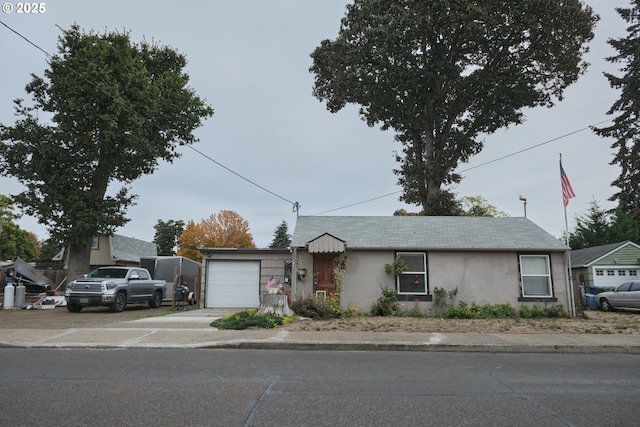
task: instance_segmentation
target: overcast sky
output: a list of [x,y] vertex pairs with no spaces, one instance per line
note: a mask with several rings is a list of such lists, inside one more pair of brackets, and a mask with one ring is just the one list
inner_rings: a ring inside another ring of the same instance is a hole
[[[400,202],[393,152],[400,149],[392,132],[367,127],[352,105],[333,115],[312,95],[311,52],[324,39],[336,37],[348,0],[220,0],[173,2],[157,0],[87,2],[76,0],[45,1],[46,11],[41,14],[18,14],[14,11],[0,14],[1,21],[50,54],[55,54],[60,28],[68,29],[74,22],[86,30],[128,30],[134,42],[144,39],[171,46],[187,56],[191,87],[213,107],[216,113],[195,132],[201,141],[193,147],[276,195],[270,194],[233,174],[187,147],[181,149],[183,156],[172,164],[162,163],[156,173],[133,182],[132,189],[139,197],[137,205],[127,210],[131,221],[116,233],[149,241],[153,239],[156,220],[200,220],[222,210],[233,210],[247,220],[257,247],[268,247],[278,224],[285,219],[292,234],[297,219],[290,202],[300,203],[300,215],[391,215],[396,209],[420,210]],[[606,208],[614,205],[606,200],[615,192],[610,183],[618,174],[618,167],[608,165],[612,158],[611,141],[597,137],[583,128],[611,119],[606,113],[618,96],[601,73],[618,71],[603,59],[615,53],[605,41],[626,35],[625,24],[613,8],[629,6],[629,2],[618,0],[587,0],[600,17],[587,59],[592,64],[586,74],[565,92],[565,99],[552,109],[540,108],[526,111],[526,123],[484,137],[485,150],[458,168],[465,179],[453,190],[459,197],[479,195],[512,216],[524,216],[520,194],[527,199],[527,216],[554,236],[561,236],[565,226],[557,159],[562,152],[564,168],[577,195],[568,206],[569,228],[573,227],[575,215],[584,213],[593,199]],[[13,99],[27,96],[24,90],[32,72],[41,76],[47,65],[46,55],[0,24],[0,122],[6,125],[14,124]],[[46,239],[46,228],[27,216],[17,221],[20,227]],[[12,178],[0,177],[0,194],[15,194],[22,190],[21,184]],[[559,139],[523,153],[485,165],[493,160],[554,139]]]

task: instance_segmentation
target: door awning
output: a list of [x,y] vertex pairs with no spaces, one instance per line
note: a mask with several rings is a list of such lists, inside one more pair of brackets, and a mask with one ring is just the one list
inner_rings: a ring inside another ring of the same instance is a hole
[[328,233],[326,233],[306,243],[308,253],[344,253],[346,246],[346,242]]

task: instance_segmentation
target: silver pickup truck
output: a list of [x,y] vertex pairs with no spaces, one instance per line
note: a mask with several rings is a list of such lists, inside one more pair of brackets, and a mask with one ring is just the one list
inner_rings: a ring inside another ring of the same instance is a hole
[[109,306],[112,312],[122,312],[127,304],[134,303],[148,303],[150,307],[155,308],[160,307],[164,296],[166,282],[162,280],[152,280],[147,269],[135,267],[110,266],[97,268],[90,273],[68,284],[65,293],[67,308],[70,312],[79,312],[86,306]]

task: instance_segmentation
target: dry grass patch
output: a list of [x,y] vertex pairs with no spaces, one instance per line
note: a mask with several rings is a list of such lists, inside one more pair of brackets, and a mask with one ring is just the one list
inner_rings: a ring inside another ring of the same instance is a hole
[[345,319],[305,320],[283,325],[278,329],[296,331],[313,330],[317,331],[366,332],[399,332],[422,333],[489,333],[512,334],[617,334],[640,335],[640,313],[618,312],[609,313],[598,311],[587,311],[586,317],[542,319],[447,319],[428,317],[384,317],[358,316]]

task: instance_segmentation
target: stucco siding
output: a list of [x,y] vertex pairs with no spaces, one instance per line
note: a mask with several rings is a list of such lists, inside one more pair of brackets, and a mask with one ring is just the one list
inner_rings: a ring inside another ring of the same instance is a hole
[[563,252],[551,252],[551,269],[554,293],[554,296],[558,299],[557,304],[562,304],[569,312],[569,292],[574,292],[574,295],[578,295],[577,288],[570,287],[568,292],[568,285],[567,255]]
[[474,302],[480,305],[508,302],[514,305],[520,295],[517,254],[510,252],[428,252],[428,265],[430,282],[429,286],[431,294],[435,286],[449,291],[458,288],[456,301]]
[[395,288],[395,281],[394,277],[385,273],[384,268],[385,264],[393,262],[394,256],[394,251],[354,251],[348,254],[346,277],[343,288],[342,301],[343,308],[353,304],[362,312],[366,313],[370,312],[371,307],[382,294],[381,287]]

